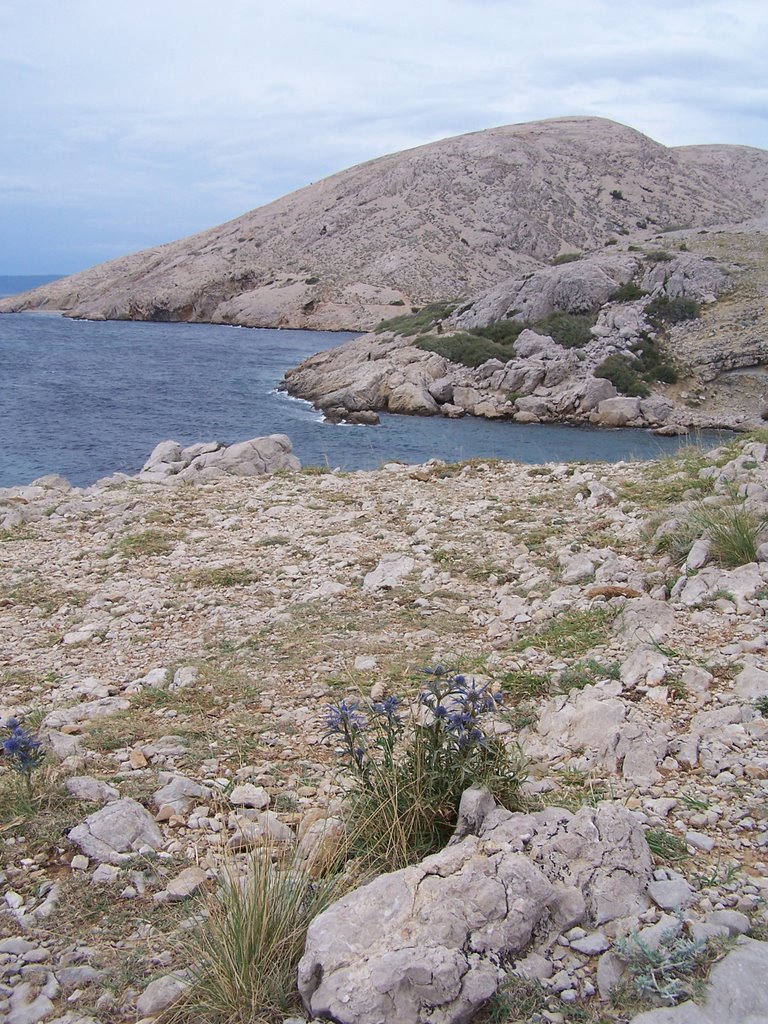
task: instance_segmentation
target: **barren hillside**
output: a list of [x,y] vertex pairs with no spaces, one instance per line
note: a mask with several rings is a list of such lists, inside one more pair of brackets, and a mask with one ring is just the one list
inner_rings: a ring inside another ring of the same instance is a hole
[[196,236],[106,263],[0,305],[0,312],[42,307],[87,317],[228,322],[251,326],[362,329],[412,303],[471,295],[514,274],[532,270],[561,251],[597,249],[617,238],[644,238],[664,228],[737,221],[765,213],[768,194],[768,152],[737,146],[699,146],[670,149],[625,126],[597,118],[563,118],[497,128],[448,139],[358,165]]

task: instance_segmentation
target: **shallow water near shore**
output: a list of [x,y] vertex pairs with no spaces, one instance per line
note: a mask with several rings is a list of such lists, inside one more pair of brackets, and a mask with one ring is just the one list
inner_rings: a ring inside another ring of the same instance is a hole
[[[230,443],[270,433],[288,433],[303,464],[356,469],[374,469],[389,461],[420,463],[434,457],[451,462],[480,456],[529,462],[645,459],[671,452],[692,439],[662,438],[636,430],[602,430],[556,425],[521,425],[471,418],[452,420],[383,415],[380,427],[325,424],[313,406],[276,391],[285,371],[316,352],[342,343],[355,335],[324,332],[240,329],[219,325],[73,321],[48,312],[0,315],[0,357],[3,367],[0,388],[0,487],[25,483],[44,474],[58,472],[80,487],[116,471],[136,474],[157,442],[170,438],[185,444],[214,440]],[[692,440],[713,446],[725,434],[711,431]]]

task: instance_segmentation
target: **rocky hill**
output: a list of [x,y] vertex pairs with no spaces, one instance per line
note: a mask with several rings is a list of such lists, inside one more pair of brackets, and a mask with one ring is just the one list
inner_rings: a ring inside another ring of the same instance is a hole
[[765,213],[768,194],[768,152],[733,145],[668,148],[623,125],[597,118],[562,118],[487,130],[441,141],[358,165],[196,236],[109,262],[0,305],[2,311],[36,308],[62,309],[69,315],[94,318],[208,321],[267,327],[366,329],[404,306],[473,295],[513,275],[529,273],[561,252],[599,249],[617,238],[642,239],[663,228],[704,226],[719,221],[738,221]]

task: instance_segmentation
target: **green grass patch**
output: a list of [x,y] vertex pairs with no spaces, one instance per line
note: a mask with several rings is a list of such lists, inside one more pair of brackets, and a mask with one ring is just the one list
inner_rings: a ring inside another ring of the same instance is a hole
[[428,331],[450,315],[456,308],[456,303],[442,302],[434,302],[426,305],[410,314],[404,314],[393,318],[382,320],[375,328],[375,333],[391,332],[400,336],[410,337]]
[[680,863],[690,858],[685,842],[674,834],[663,828],[651,828],[646,831],[645,836],[648,846],[655,860],[664,863]]
[[593,648],[606,642],[611,632],[611,626],[616,614],[614,610],[603,605],[583,610],[570,610],[564,612],[535,631],[520,638],[513,646],[512,650],[522,650],[531,647],[555,656],[579,658]]
[[238,566],[230,565],[216,567],[196,569],[180,579],[184,582],[189,582],[196,588],[229,588],[246,586],[256,581],[258,575],[251,570]]
[[151,528],[144,531],[125,535],[107,552],[107,557],[117,554],[130,558],[154,557],[171,553],[181,536],[176,533],[155,528]]

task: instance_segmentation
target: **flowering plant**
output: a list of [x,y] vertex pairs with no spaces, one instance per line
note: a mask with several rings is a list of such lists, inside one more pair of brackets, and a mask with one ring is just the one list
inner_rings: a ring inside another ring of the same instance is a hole
[[506,746],[487,726],[499,710],[503,697],[487,682],[438,668],[426,671],[428,678],[412,706],[396,695],[374,703],[348,699],[328,707],[325,733],[339,741],[345,769],[353,776],[352,816],[366,824],[358,833],[366,847],[396,848],[380,867],[398,867],[440,847],[453,829],[462,792],[470,785],[487,785],[499,801],[513,807],[519,802],[519,789],[524,777],[524,763],[519,748]]
[[32,734],[26,731],[17,719],[11,718],[5,722],[5,728],[10,734],[4,741],[2,746],[3,754],[10,759],[12,769],[19,773],[24,779],[28,791],[31,795],[32,787],[31,777],[33,770],[41,764],[45,756],[40,740]]

